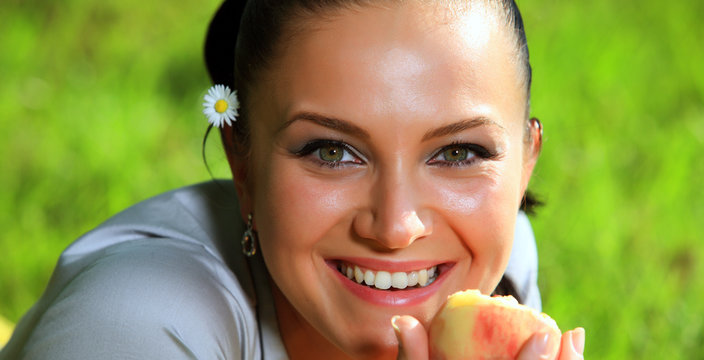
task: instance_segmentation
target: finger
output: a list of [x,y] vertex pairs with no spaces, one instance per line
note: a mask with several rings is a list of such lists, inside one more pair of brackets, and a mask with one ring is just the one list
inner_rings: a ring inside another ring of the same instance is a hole
[[555,359],[558,349],[559,339],[555,338],[556,336],[551,334],[550,332],[539,332],[532,335],[522,348],[516,360],[542,360]]
[[583,360],[584,358],[583,354],[585,345],[585,330],[581,327],[567,332],[563,334],[562,339],[559,360]]
[[408,360],[428,360],[428,348],[427,333],[418,320],[411,316],[393,316],[392,322],[399,345],[399,350],[397,359]]

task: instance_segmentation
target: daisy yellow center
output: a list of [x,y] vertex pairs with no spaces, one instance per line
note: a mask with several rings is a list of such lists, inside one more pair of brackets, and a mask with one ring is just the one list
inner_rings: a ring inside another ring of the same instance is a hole
[[217,100],[214,106],[215,110],[219,113],[224,113],[228,108],[228,104],[226,100],[220,99],[221,100]]

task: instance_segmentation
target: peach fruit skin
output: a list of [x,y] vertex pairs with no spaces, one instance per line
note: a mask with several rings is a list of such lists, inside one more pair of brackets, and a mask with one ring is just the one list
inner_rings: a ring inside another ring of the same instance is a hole
[[481,294],[477,289],[457,292],[449,297],[446,303],[430,324],[429,333],[430,358],[434,360],[492,360],[515,359],[525,342],[536,332],[552,332],[553,341],[549,344],[553,349],[553,356],[557,354],[561,332],[554,320],[545,314],[520,304],[511,296],[491,297]]

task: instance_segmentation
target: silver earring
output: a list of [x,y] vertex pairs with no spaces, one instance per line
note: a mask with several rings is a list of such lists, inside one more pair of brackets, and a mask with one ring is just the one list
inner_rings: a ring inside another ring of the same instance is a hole
[[253,228],[252,214],[250,213],[248,216],[248,220],[246,225],[246,229],[242,237],[241,242],[242,250],[244,255],[250,257],[256,254],[257,242],[257,235]]

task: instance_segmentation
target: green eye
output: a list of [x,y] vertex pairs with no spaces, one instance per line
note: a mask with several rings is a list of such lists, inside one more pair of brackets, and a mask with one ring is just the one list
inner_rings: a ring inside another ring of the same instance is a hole
[[455,162],[460,161],[465,161],[468,157],[468,151],[466,148],[458,147],[455,147],[444,150],[442,154],[445,161]]
[[344,156],[345,150],[342,146],[332,145],[328,145],[320,147],[319,152],[320,159],[327,162],[341,162]]

